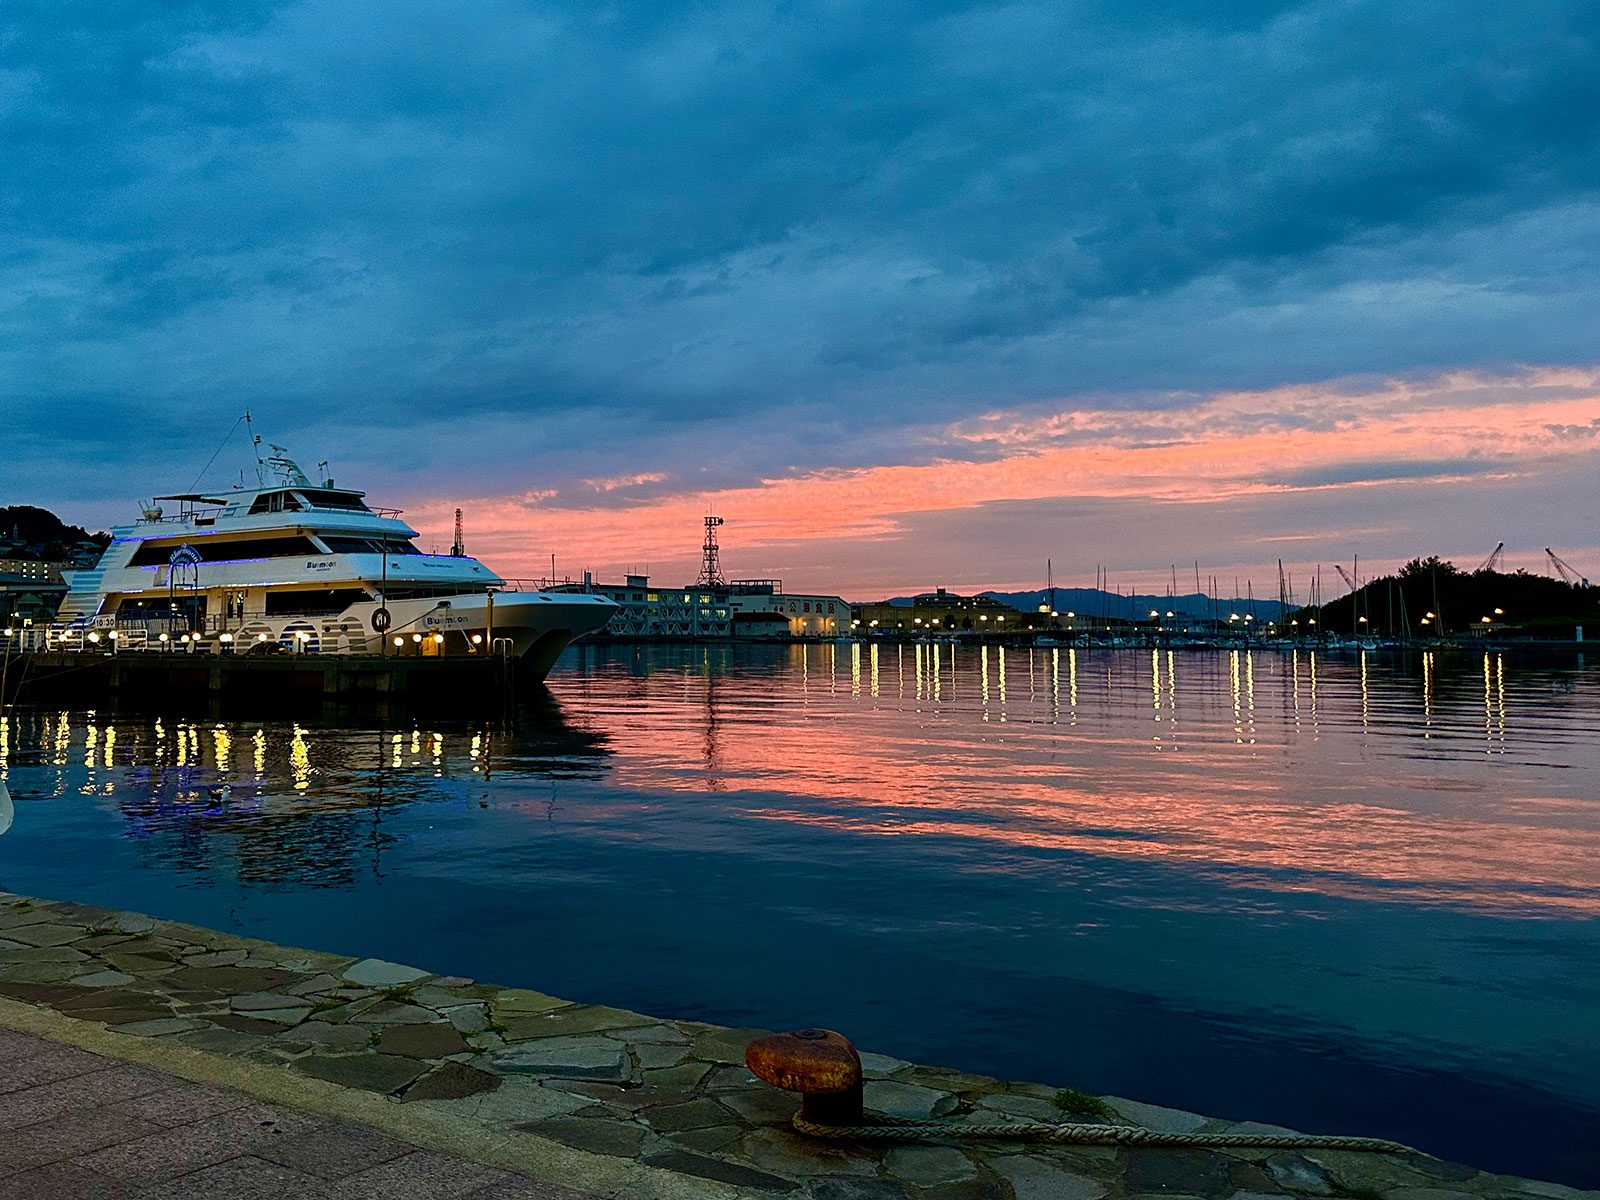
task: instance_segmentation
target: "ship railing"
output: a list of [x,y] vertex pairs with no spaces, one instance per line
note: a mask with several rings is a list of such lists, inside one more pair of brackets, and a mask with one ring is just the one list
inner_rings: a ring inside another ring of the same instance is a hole
[[[540,592],[561,590],[571,592],[584,590],[585,584],[583,580],[577,580],[570,577],[557,578],[553,577],[525,578],[508,577],[503,579],[503,586],[500,590],[511,592],[522,592],[529,591]],[[588,587],[593,588],[595,585],[589,583]]]
[[195,623],[183,614],[135,619],[84,618],[16,629],[7,641],[12,649],[36,652],[49,651],[91,654],[142,652],[190,653],[197,652],[246,653],[259,643],[270,642],[296,653],[373,653],[379,636],[356,618],[343,618],[336,614],[272,614],[247,612],[230,616],[211,616]]

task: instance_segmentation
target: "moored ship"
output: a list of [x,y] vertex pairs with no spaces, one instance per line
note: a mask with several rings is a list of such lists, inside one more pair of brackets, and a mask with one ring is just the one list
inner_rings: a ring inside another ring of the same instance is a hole
[[257,486],[160,496],[145,506],[138,522],[112,529],[112,541],[95,567],[72,572],[57,623],[46,632],[47,640],[65,647],[105,639],[127,649],[197,649],[225,653],[504,655],[515,658],[523,675],[541,678],[571,640],[604,627],[617,606],[601,596],[508,589],[507,581],[456,546],[449,555],[426,554],[414,543],[419,535],[394,510],[368,507],[364,493],[337,486],[329,476],[313,482],[284,449],[273,445],[271,455],[257,457]]

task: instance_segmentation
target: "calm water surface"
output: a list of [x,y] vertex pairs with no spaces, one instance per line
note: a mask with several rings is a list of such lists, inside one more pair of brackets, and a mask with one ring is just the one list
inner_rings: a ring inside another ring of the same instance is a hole
[[[430,717],[251,719],[18,710],[0,729],[0,770],[15,798],[13,824],[0,840],[0,886],[146,911],[292,944],[392,958],[580,999],[739,1025],[840,1027],[865,1047],[916,1059],[1310,1129],[1385,1134],[1482,1166],[1597,1186],[1600,1166],[1600,669],[1471,655],[1346,658],[1268,654],[827,647],[572,650],[549,680],[553,700],[526,709],[514,730]],[[224,805],[204,790],[226,780],[235,788]]]

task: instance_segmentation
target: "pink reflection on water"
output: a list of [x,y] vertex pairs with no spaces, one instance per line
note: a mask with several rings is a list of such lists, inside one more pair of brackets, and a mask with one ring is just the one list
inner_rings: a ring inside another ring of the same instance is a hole
[[[1456,690],[1449,665],[1418,673],[1307,656],[1119,653],[1009,652],[882,647],[871,669],[863,666],[864,647],[797,647],[783,681],[698,674],[589,678],[585,704],[610,734],[615,783],[638,793],[718,790],[751,796],[738,810],[747,819],[893,839],[949,837],[972,845],[979,869],[1020,869],[1011,851],[1036,850],[1181,866],[1238,887],[1486,908],[1528,916],[1574,918],[1600,914],[1600,807],[1571,766],[1600,764],[1600,729],[1591,684],[1539,703],[1572,707],[1549,728],[1519,724],[1515,678],[1510,703],[1492,697],[1487,734],[1480,679]],[[773,792],[788,797],[770,805],[755,798]]]

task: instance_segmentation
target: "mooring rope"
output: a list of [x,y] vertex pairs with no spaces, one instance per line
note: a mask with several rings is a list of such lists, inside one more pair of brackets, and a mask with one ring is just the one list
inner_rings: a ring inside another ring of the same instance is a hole
[[812,1122],[796,1113],[792,1126],[803,1135],[830,1140],[929,1141],[948,1139],[975,1140],[1026,1140],[1061,1144],[1113,1146],[1294,1149],[1331,1149],[1390,1153],[1413,1153],[1412,1148],[1386,1139],[1354,1136],[1283,1134],[1172,1133],[1155,1131],[1135,1126],[1076,1123],[1015,1122],[988,1124],[973,1124],[947,1120],[925,1120],[885,1117],[870,1124],[837,1125]]

